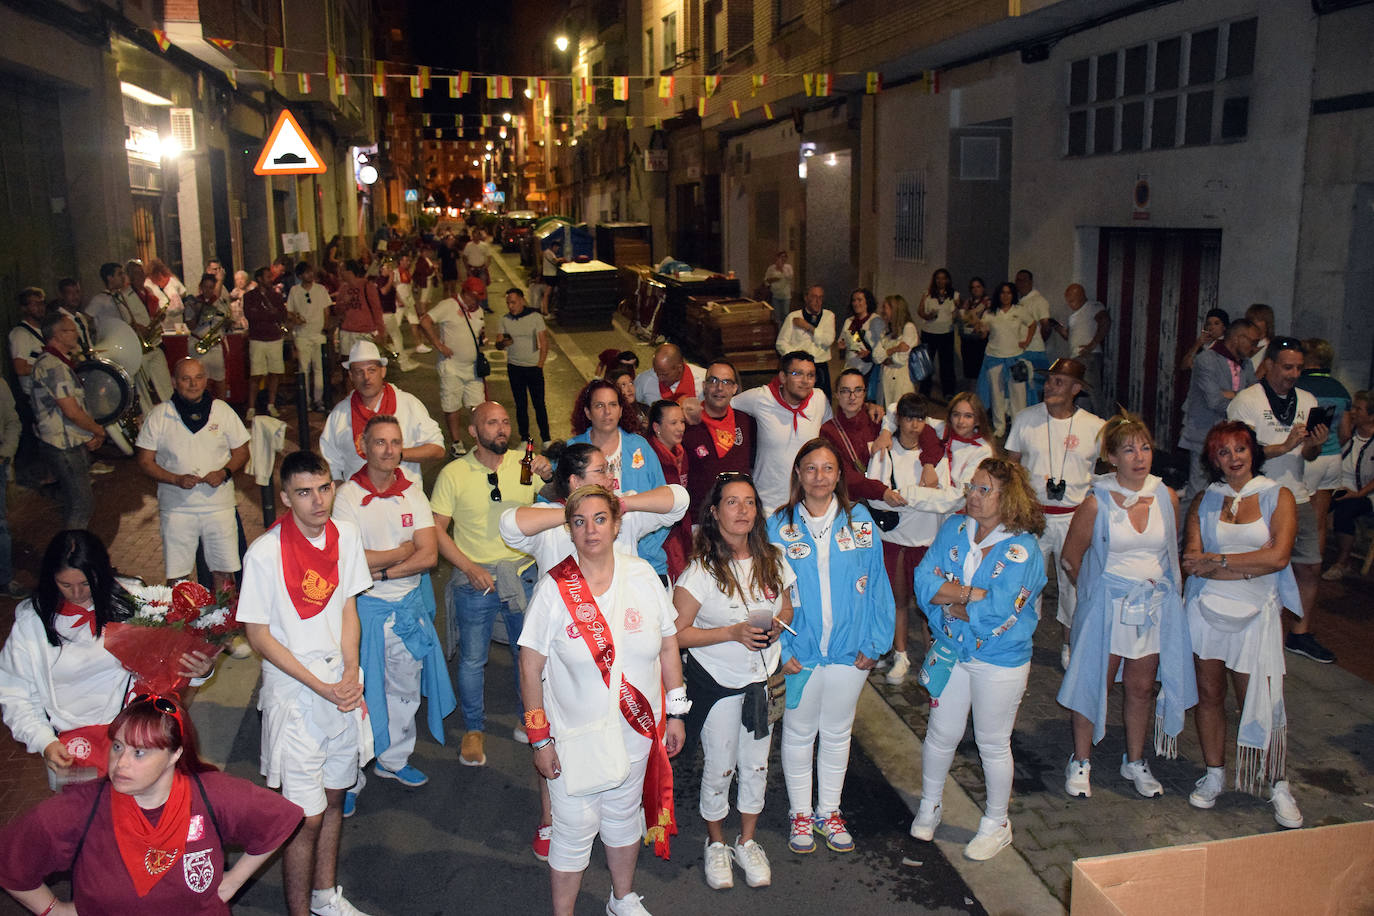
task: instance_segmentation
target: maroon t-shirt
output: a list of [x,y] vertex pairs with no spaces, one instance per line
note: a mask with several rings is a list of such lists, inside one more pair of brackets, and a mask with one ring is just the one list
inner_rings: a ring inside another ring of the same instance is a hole
[[687,426],[682,444],[687,455],[688,475],[689,510],[686,519],[690,524],[698,524],[700,508],[720,472],[731,471],[752,473],[757,438],[755,422],[752,416],[740,410],[735,410],[736,430],[736,443],[722,458],[718,455],[709,428],[703,423]]
[[261,342],[271,342],[280,341],[284,335],[280,325],[288,319],[284,302],[273,288],[260,285],[245,292],[242,300],[243,312],[249,326],[249,339]]
[[[138,897],[119,852],[111,821],[111,787],[103,780],[73,786],[44,801],[0,830],[0,886],[22,890],[37,888],[49,874],[66,870],[71,865],[98,791],[104,790],[73,872],[74,900],[79,913],[150,913],[183,916],[217,916],[231,912],[217,893],[225,868],[223,848],[198,787],[191,785],[191,823],[183,853],[145,897]],[[288,839],[302,819],[302,809],[277,793],[221,772],[200,773],[224,842],[256,855],[272,851]],[[145,811],[154,824],[162,811]]]

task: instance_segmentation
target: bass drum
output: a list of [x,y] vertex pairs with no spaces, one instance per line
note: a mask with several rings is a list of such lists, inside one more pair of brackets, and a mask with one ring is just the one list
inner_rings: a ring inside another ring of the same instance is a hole
[[95,421],[102,425],[112,424],[130,410],[134,400],[134,393],[129,374],[117,363],[99,356],[76,365],[74,370],[83,388],[87,410]]
[[132,327],[121,321],[106,322],[109,327],[102,327],[99,338],[94,347],[97,358],[109,361],[122,368],[129,378],[135,377],[143,365],[143,353],[140,339]]

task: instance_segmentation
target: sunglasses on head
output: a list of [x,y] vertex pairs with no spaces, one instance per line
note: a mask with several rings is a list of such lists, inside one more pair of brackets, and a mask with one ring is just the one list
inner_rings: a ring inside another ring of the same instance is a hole
[[487,476],[487,482],[492,488],[490,495],[491,502],[502,502],[502,496],[500,491],[496,472],[490,472]]
[[146,703],[151,705],[162,714],[173,718],[177,723],[179,728],[183,725],[179,708],[172,700],[159,694],[149,693],[142,693],[134,696],[129,706]]
[[747,482],[753,484],[753,477],[747,472],[731,470],[718,473],[716,480],[723,485],[731,482],[740,481]]

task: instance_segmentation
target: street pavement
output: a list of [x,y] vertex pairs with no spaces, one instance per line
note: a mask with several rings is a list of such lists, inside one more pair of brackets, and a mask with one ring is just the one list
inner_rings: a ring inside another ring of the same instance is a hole
[[[1058,687],[1058,627],[1049,624],[1038,631],[1030,683],[1013,736],[1016,776],[1011,812],[1015,845],[987,863],[971,863],[960,854],[977,825],[984,786],[970,731],[960,747],[946,792],[944,820],[932,845],[911,840],[906,831],[920,794],[920,742],[928,713],[924,694],[912,681],[893,687],[877,672],[861,697],[844,801],[858,850],[842,857],[823,849],[805,858],[786,851],[786,803],[775,749],[759,839],[773,860],[773,886],[750,890],[737,872],[734,890],[713,893],[700,873],[704,832],[696,802],[700,757],[687,754],[676,763],[679,833],[668,863],[642,853],[637,888],[654,914],[828,912],[1062,913],[1068,904],[1072,859],[1278,830],[1266,804],[1231,792],[1210,812],[1190,808],[1185,797],[1203,768],[1191,725],[1181,738],[1179,760],[1151,762],[1167,793],[1151,800],[1138,798],[1117,772],[1123,740],[1117,711],[1094,758],[1093,798],[1072,800],[1062,793],[1062,771],[1070,749],[1068,716],[1053,699]],[[481,769],[458,766],[461,711],[446,722],[447,746],[438,746],[422,728],[414,762],[431,777],[419,790],[372,778],[344,832],[339,877],[350,899],[370,914],[546,912],[548,871],[528,851],[538,806],[528,749],[510,739],[516,720],[510,656],[503,646],[493,646],[487,679],[488,765]],[[1323,666],[1288,655],[1289,777],[1309,827],[1374,817],[1374,688],[1366,678],[1374,668],[1374,628],[1366,580],[1322,584],[1320,628],[1343,666]],[[258,661],[226,659],[192,708],[208,758],[236,774],[257,781],[258,716],[254,708]],[[155,496],[130,459],[107,458],[117,470],[96,480],[97,516],[93,523],[122,570],[154,580],[162,578]],[[549,411],[555,437],[568,434],[571,401],[606,346],[637,350],[645,367],[652,349],[617,326],[614,330],[554,332],[554,352],[546,367]],[[0,741],[0,822],[47,796],[41,762],[5,736]],[[17,490],[9,501],[18,570],[31,572],[56,525],[49,504],[29,491]],[[281,913],[280,865],[274,861],[242,894],[236,913]],[[609,882],[599,846],[585,877],[578,913],[602,913]],[[431,355],[418,357],[423,366],[390,379],[431,405],[438,402]],[[262,530],[258,488],[240,474],[239,505],[250,539]],[[519,282],[513,257],[494,258],[492,306],[501,308],[500,291]],[[492,350],[491,395],[510,404],[503,354]],[[3,601],[0,610],[7,628],[14,603]],[[24,912],[5,898],[0,914]],[[426,467],[427,488],[442,464]],[[913,630],[913,655],[922,637]],[[323,418],[313,415],[313,436]]]

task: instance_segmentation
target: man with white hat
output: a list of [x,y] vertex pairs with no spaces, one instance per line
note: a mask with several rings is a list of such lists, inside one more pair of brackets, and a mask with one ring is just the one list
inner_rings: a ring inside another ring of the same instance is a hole
[[368,420],[378,414],[395,416],[401,426],[404,443],[401,466],[412,480],[421,478],[420,462],[444,457],[443,434],[420,400],[386,382],[388,360],[381,355],[375,342],[370,339],[360,339],[353,343],[344,365],[353,388],[352,394],[337,404],[327,418],[320,439],[320,453],[329,465],[333,479],[339,481],[347,480],[366,464],[366,460],[362,445],[362,434]]
[[1061,665],[1067,670],[1072,622],[1076,606],[1076,588],[1059,562],[1073,513],[1089,492],[1099,449],[1099,435],[1105,420],[1075,406],[1075,398],[1087,388],[1085,364],[1075,358],[1057,359],[1044,374],[1042,402],[1017,412],[1004,447],[1010,460],[1023,464],[1045,516],[1046,528],[1038,540],[1049,575],[1056,577],[1058,597],[1058,619],[1062,626]]

